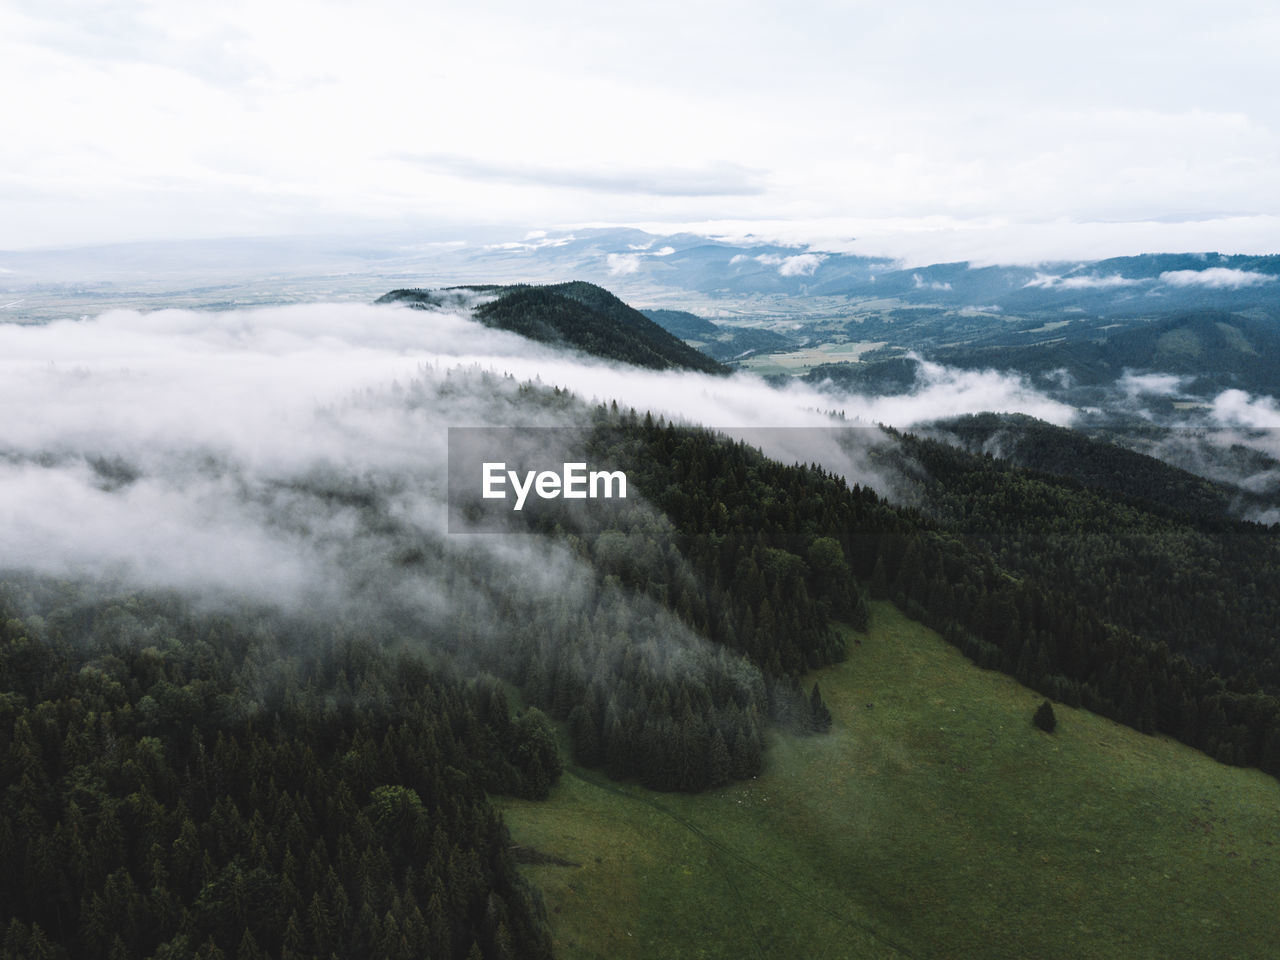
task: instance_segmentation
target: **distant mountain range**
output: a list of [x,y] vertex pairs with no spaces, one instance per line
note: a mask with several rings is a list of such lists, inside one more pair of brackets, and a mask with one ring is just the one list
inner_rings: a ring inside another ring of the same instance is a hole
[[[1082,323],[1028,337],[1025,330],[1000,328],[977,341],[953,346],[931,342],[917,350],[922,357],[953,367],[976,370],[992,369],[1025,376],[1043,391],[1074,404],[1098,403],[1119,386],[1172,400],[1206,397],[1226,388],[1271,395],[1280,394],[1280,325],[1275,320],[1211,309],[1148,320],[1133,320],[1104,325]],[[921,361],[901,354],[860,364],[826,364],[810,369],[804,376],[814,384],[829,380],[852,392],[883,393],[904,392],[912,387]],[[1159,383],[1141,379],[1146,375],[1161,375]],[[916,331],[922,342],[926,331]]]
[[1030,316],[1077,314],[1093,317],[1147,315],[1203,308],[1258,311],[1280,319],[1280,256],[1229,256],[1214,252],[1149,254],[1084,262],[1056,262],[1033,265],[976,266],[966,261],[905,268],[890,259],[763,243],[717,241],[688,234],[658,236],[631,229],[595,229],[457,253],[487,276],[492,268],[552,276],[564,271],[607,284],[634,299],[643,292],[661,289],[735,298],[769,295],[890,299],[905,303]]
[[1011,314],[1077,313],[1096,316],[1133,315],[1206,308],[1238,310],[1260,309],[1274,317],[1280,314],[1280,256],[1226,256],[1215,253],[1196,254],[1154,254],[1074,264],[1047,264],[1040,267],[972,267],[965,263],[936,265],[877,277],[875,292],[913,302],[927,302],[953,306],[983,306]]
[[741,316],[744,303],[758,307],[780,298],[819,297],[856,304],[869,302],[1034,318],[1074,316],[1086,319],[1166,315],[1174,311],[1211,308],[1280,318],[1280,256],[1229,256],[1211,252],[1150,254],[1094,261],[980,267],[966,261],[905,268],[897,260],[745,239],[733,242],[685,233],[658,235],[631,228],[595,228],[530,236],[520,241],[453,241],[409,235],[393,238],[280,238],[125,244],[68,250],[0,251],[0,292],[23,300],[18,306],[3,304],[6,319],[41,319],[57,313],[51,299],[73,299],[86,314],[115,305],[163,306],[165,294],[199,290],[203,304],[225,298],[225,306],[367,296],[369,289],[481,282],[548,284],[581,279],[605,285],[631,301],[661,307],[688,307],[719,299],[735,300],[728,313]]
[[1112,335],[1084,340],[1063,340],[1026,346],[1009,345],[935,351],[936,359],[960,367],[1014,370],[1030,375],[1066,372],[1055,379],[1084,386],[1111,384],[1129,371],[1171,374],[1181,378],[1180,388],[1189,393],[1235,388],[1257,393],[1280,393],[1280,327],[1275,320],[1211,310],[1206,310],[1119,328]]

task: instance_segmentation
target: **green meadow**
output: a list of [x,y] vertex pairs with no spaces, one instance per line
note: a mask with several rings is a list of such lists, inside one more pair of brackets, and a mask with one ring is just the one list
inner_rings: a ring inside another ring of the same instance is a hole
[[978,669],[937,636],[886,604],[873,604],[872,632],[851,645],[847,662],[814,674],[835,720],[831,734],[806,738],[774,734],[760,778],[699,795],[664,794],[608,780],[596,772],[569,768],[547,802],[501,801],[514,842],[572,865],[526,865],[525,874],[544,894],[560,960],[592,958],[1103,958],[1273,958],[1280,955],[1280,784],[1256,771],[1225,767],[1173,741],[1148,737],[1083,711],[1056,705],[1058,732],[1045,735],[1029,722],[1041,698],[1004,675]]
[[738,362],[738,365],[764,375],[782,373],[793,375],[801,375],[816,366],[823,364],[860,361],[862,354],[887,345],[887,341],[863,342],[829,342],[816,346],[799,349],[788,353],[758,354]]

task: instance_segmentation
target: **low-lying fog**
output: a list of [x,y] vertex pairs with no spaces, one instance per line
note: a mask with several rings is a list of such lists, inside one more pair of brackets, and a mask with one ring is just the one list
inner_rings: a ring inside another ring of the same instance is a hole
[[[526,401],[516,387],[526,380],[569,389],[585,402],[603,401],[740,434],[780,459],[814,461],[891,494],[855,449],[824,431],[771,429],[883,423],[903,427],[970,411],[1020,411],[1058,424],[1070,423],[1076,412],[1011,375],[926,366],[914,390],[901,396],[867,397],[831,394],[797,382],[777,389],[746,373],[723,377],[635,369],[571,354],[479,325],[462,309],[423,311],[397,306],[323,304],[222,312],[117,310],[92,319],[0,328],[0,550],[3,566],[59,575],[117,578],[142,584],[240,592],[277,603],[308,602],[352,576],[354,545],[372,538],[344,490],[375,490],[397,522],[435,537],[444,534],[447,426],[570,426],[575,418]],[[1254,398],[1223,397],[1223,416],[1237,419],[1275,411]],[[876,442],[877,431],[864,430],[862,443]]]

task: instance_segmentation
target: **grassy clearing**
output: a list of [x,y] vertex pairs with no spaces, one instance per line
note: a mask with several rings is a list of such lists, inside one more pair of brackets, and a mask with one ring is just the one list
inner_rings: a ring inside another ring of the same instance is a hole
[[740,361],[739,365],[759,373],[786,373],[800,376],[817,365],[842,362],[858,362],[863,354],[886,345],[887,341],[836,342],[831,342],[786,353],[764,354],[753,356]]
[[1172,741],[1146,737],[1087,713],[1057,706],[1058,732],[1050,737],[1028,722],[1040,698],[1004,676],[975,668],[934,634],[881,603],[874,606],[873,629],[845,663],[815,675],[836,721],[831,735],[815,738],[775,737],[760,779],[693,797],[617,785],[586,771],[570,771],[547,803],[503,802],[514,839],[582,865],[525,868],[547,897],[560,958],[890,958],[1276,957],[1280,934],[1280,784],[1256,772],[1226,768]]

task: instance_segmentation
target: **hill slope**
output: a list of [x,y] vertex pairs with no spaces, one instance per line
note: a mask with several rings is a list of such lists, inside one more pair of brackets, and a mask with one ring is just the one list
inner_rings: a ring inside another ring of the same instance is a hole
[[1169,740],[1147,737],[1083,711],[1057,706],[1058,732],[1047,736],[1029,724],[1039,697],[1006,677],[975,668],[932,632],[877,603],[870,632],[846,662],[815,674],[835,719],[832,734],[823,738],[775,737],[760,778],[697,796],[659,794],[633,786],[615,787],[584,771],[564,778],[547,803],[501,802],[514,841],[573,864],[524,868],[546,897],[558,957],[902,957],[1270,957],[1272,901],[1280,873],[1273,838],[1280,829],[1275,783],[1257,772],[1230,769]]
[[1077,482],[1084,486],[1109,492],[1145,508],[1161,510],[1191,518],[1231,520],[1232,499],[1236,491],[1180,469],[1161,460],[1076,430],[1059,427],[1025,415],[984,413],[940,421],[934,426],[938,433],[950,436],[970,453],[989,453],[1019,468]]
[[[652,369],[682,369],[713,373],[726,373],[724,366],[689,346],[603,288],[590,283],[575,281],[556,285],[538,286],[521,285],[472,288],[497,294],[496,298],[475,309],[474,318],[487,326],[513,332],[534,340],[576,348],[592,355]],[[441,291],[399,289],[386,294],[376,302],[438,305],[443,302]]]
[[1218,311],[1202,311],[1144,323],[1131,324],[1105,338],[1019,346],[1005,345],[982,348],[938,351],[933,358],[955,366],[1012,370],[1031,375],[1065,369],[1077,384],[1102,385],[1116,381],[1127,370],[1176,374],[1187,378],[1189,390],[1236,388],[1273,394],[1280,390],[1280,331],[1275,322]]
[[[1280,394],[1280,325],[1274,320],[1218,310],[1200,310],[1155,318],[1133,316],[1107,321],[1065,321],[1030,330],[1026,322],[1008,326],[987,324],[981,331],[972,323],[962,328],[951,316],[916,318],[908,331],[884,324],[851,326],[851,336],[884,338],[912,345],[930,361],[965,369],[996,370],[1026,377],[1040,390],[1077,405],[1108,405],[1129,395],[1131,387],[1124,374],[1158,373],[1178,376],[1175,392],[1204,396],[1229,388],[1271,395]],[[914,386],[920,364],[901,345],[866,357],[862,363],[827,364],[811,368],[804,378],[818,385],[828,380],[845,391],[879,394],[906,391]]]
[[684,339],[702,339],[715,338],[721,331],[719,326],[710,320],[686,311],[665,309],[650,309],[641,311],[647,317],[674,335]]

